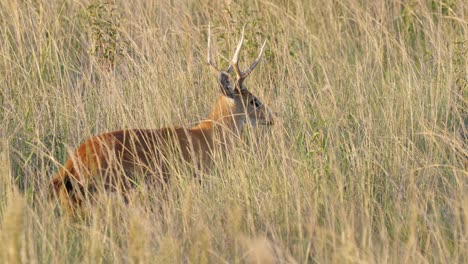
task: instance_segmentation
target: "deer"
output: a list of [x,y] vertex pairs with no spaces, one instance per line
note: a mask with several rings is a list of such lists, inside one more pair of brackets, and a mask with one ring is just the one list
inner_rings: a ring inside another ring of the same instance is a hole
[[[242,34],[228,67],[225,71],[218,69],[212,58],[211,26],[208,26],[208,50],[207,63],[211,70],[216,75],[221,94],[214,105],[206,120],[201,121],[192,127],[181,127],[177,126],[154,129],[130,129],[108,132],[89,137],[74,151],[52,179],[50,186],[50,195],[58,199],[62,206],[71,212],[82,206],[86,199],[102,188],[107,191],[119,191],[125,194],[132,188],[140,175],[144,175],[144,182],[153,186],[167,185],[171,177],[170,163],[174,160],[174,156],[202,171],[209,171],[213,164],[214,151],[218,150],[226,154],[231,146],[239,140],[244,125],[249,123],[253,126],[274,124],[275,114],[246,88],[244,82],[256,67],[262,58],[266,42],[265,40],[256,59],[244,72],[239,68],[239,57],[244,40],[245,25],[242,30]],[[233,69],[235,73],[235,79],[230,76]]]

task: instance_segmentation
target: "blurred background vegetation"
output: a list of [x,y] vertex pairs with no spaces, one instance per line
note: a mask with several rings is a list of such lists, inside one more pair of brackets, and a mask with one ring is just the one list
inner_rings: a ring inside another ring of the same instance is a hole
[[[463,263],[468,261],[467,94],[467,25],[468,3],[455,0],[406,0],[402,1],[316,0],[190,1],[174,0],[144,1],[55,1],[11,0],[0,3],[0,195],[0,262],[72,262],[89,263],[104,262],[277,263],[288,262],[335,263],[366,262]],[[154,128],[173,125],[189,126],[206,117],[219,92],[206,64],[207,28],[211,25],[217,63],[225,68],[246,22],[246,40],[241,57],[244,66],[254,59],[264,39],[268,39],[264,60],[246,83],[250,90],[279,115],[280,122],[273,127],[247,128],[242,142],[199,184],[181,171],[172,182],[171,200],[158,212],[152,193],[140,192],[137,200],[129,205],[110,195],[103,198],[88,221],[69,221],[47,198],[47,183],[72,150],[90,135],[122,128]]]

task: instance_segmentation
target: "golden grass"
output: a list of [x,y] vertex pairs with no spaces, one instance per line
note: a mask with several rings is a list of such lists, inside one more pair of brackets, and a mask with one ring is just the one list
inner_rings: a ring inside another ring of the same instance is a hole
[[[154,263],[188,262],[193,263],[265,263],[282,262],[355,263],[464,263],[468,262],[467,87],[467,3],[460,0],[387,1],[265,0],[245,1],[118,1],[100,6],[97,1],[19,1],[0,1],[0,144],[0,262],[81,263],[111,262]],[[211,23],[217,63],[226,66],[244,23],[248,23],[241,63],[253,60],[263,39],[268,39],[265,58],[246,83],[249,89],[280,115],[281,122],[273,127],[246,128],[241,145],[235,147],[200,184],[179,168],[171,183],[168,202],[160,203],[157,194],[139,190],[130,204],[125,204],[111,194],[103,195],[87,221],[71,220],[60,215],[60,209],[46,199],[48,182],[69,153],[90,135],[120,128],[154,128],[170,125],[190,125],[205,117],[219,92],[206,64],[207,27]]]

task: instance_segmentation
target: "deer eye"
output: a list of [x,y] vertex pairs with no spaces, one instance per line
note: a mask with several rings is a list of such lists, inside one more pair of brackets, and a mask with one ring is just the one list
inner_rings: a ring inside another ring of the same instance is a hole
[[251,103],[249,104],[256,107],[260,107],[261,104],[260,103],[257,99],[258,98],[254,98],[252,99],[251,99],[249,103]]

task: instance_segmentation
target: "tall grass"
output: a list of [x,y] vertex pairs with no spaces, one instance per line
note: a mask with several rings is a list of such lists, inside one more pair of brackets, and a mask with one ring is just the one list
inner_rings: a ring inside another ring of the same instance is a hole
[[[468,263],[467,86],[468,73],[467,2],[459,0],[357,1],[300,0],[208,1],[20,1],[0,1],[0,249],[0,263],[39,262],[71,263],[121,262],[144,263],[303,262],[334,263],[364,262],[395,263]],[[248,88],[279,114],[280,122],[272,127],[246,128],[242,143],[217,163],[211,174],[203,176],[202,185],[181,170],[173,176],[168,201],[159,204],[154,193],[141,190],[130,204],[125,204],[112,194],[103,195],[87,221],[69,220],[47,197],[48,182],[71,151],[92,134],[123,128],[153,128],[172,125],[190,125],[206,117],[219,92],[206,64],[207,27],[211,23],[218,64],[226,66],[245,22],[247,39],[242,55],[242,62],[252,62],[264,38],[268,40],[265,58],[247,82]]]

